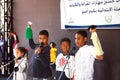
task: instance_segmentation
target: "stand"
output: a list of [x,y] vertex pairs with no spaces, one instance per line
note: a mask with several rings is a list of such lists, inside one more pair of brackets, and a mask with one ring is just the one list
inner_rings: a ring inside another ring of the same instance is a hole
[[1,69],[11,64],[13,61],[11,61],[6,64],[1,66],[0,69]]
[[8,80],[10,79],[14,72],[14,70],[7,79]]
[[16,75],[16,71],[14,69],[13,71],[7,79],[8,80],[11,78],[15,71],[15,80],[17,80]]

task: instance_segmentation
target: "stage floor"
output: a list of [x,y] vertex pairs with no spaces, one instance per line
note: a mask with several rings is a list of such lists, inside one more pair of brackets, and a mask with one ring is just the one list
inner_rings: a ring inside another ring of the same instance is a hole
[[0,76],[0,80],[8,80],[6,79],[11,80],[12,80],[12,78],[8,79],[8,77]]

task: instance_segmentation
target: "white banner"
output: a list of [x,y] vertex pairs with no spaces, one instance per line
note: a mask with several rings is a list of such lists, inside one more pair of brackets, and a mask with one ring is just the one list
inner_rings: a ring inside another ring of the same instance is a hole
[[120,0],[61,0],[60,6],[61,12],[61,29],[71,29],[82,28],[86,28],[84,29],[88,28],[88,26],[92,25],[96,25],[99,27],[97,28],[104,29],[120,29]]

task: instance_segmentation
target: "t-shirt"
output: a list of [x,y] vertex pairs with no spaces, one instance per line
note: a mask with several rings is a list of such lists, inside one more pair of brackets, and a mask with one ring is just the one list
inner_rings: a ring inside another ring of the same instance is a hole
[[[65,65],[67,62],[68,57],[66,56],[68,55],[63,55],[63,53],[59,53],[61,54],[58,54],[56,61],[56,71],[63,71],[63,69]],[[64,71],[67,78],[72,78],[73,77],[74,67],[74,56],[70,55],[70,57],[68,61],[68,64],[66,66],[66,67]],[[66,59],[66,57],[67,57],[67,58]]]
[[95,58],[94,47],[93,46],[85,45],[84,46],[79,48],[79,49],[75,55],[75,73],[74,74],[75,80],[93,80],[93,73],[94,71],[93,66]]

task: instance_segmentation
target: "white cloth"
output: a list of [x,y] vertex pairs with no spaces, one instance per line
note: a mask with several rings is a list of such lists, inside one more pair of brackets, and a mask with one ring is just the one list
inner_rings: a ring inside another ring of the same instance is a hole
[[[16,66],[13,67],[17,67],[18,65],[18,69],[19,69],[16,73],[16,77],[15,75],[15,71],[13,75],[13,80],[27,80],[27,75],[26,71],[28,66],[28,62],[27,57],[23,57],[25,58],[21,58],[19,61],[18,59],[18,63],[14,65]],[[19,64],[20,64],[20,65],[19,66]]]
[[95,48],[95,52],[97,56],[98,55],[99,57],[99,55],[103,55],[104,53],[102,49],[100,41],[96,32],[92,32],[91,35],[91,39]]
[[13,54],[16,58],[17,57],[16,54],[16,52],[15,51],[18,46],[16,35],[14,33],[13,37],[14,37],[13,50]]
[[93,80],[93,73],[94,71],[93,66],[95,58],[94,47],[92,46],[84,45],[84,46],[79,48],[79,49],[75,55],[75,71],[74,76],[75,80]]
[[69,61],[68,58],[65,58],[67,57],[62,54],[64,53],[61,53],[57,56],[56,61],[56,71],[63,71],[63,69],[65,65],[67,62],[68,59],[68,65],[67,63],[66,67],[64,71],[67,78],[72,78],[73,77],[74,67],[74,56],[70,56]]

